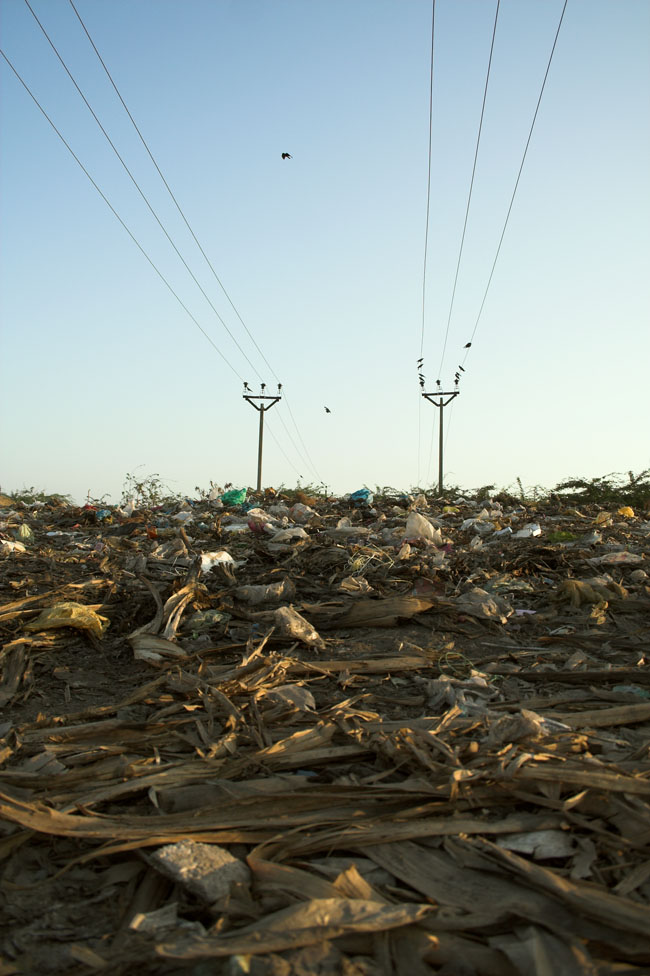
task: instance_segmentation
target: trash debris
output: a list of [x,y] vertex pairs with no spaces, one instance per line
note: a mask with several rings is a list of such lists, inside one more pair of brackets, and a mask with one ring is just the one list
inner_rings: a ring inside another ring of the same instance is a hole
[[286,543],[298,540],[308,539],[309,537],[308,533],[301,527],[296,527],[294,528],[281,529],[270,537],[270,541],[273,543]]
[[271,702],[284,704],[303,711],[314,711],[316,708],[316,703],[314,697],[310,691],[302,685],[285,685],[263,690],[260,695]]
[[362,488],[352,493],[349,497],[352,504],[357,507],[368,507],[373,504],[374,497],[373,493],[367,488]]
[[314,627],[297,612],[290,607],[282,607],[274,612],[274,623],[280,635],[299,641],[313,648],[324,649],[325,644]]
[[163,665],[170,662],[185,659],[188,654],[175,642],[165,638],[146,633],[131,635],[128,640],[134,652],[134,659],[154,665]]
[[428,541],[436,545],[443,545],[442,535],[439,529],[435,528],[427,518],[415,511],[411,511],[408,516],[404,532],[405,539],[409,542],[420,540]]
[[362,595],[372,592],[373,588],[364,577],[350,577],[343,578],[339,584],[338,589],[344,593]]
[[240,586],[233,591],[233,595],[239,600],[250,605],[257,605],[265,603],[275,603],[283,601],[290,601],[296,596],[296,587],[289,578],[285,579],[276,583]]
[[0,551],[7,553],[22,553],[26,552],[26,546],[22,542],[0,539]]
[[459,611],[481,618],[495,619],[504,625],[513,613],[513,608],[502,598],[495,594],[491,595],[483,588],[475,587],[456,598],[456,605]]
[[87,631],[97,638],[102,638],[110,620],[100,615],[91,607],[73,602],[62,602],[42,611],[36,619],[25,624],[24,629],[30,631],[38,631],[68,627]]
[[300,523],[304,523],[308,521],[314,513],[313,509],[310,507],[301,503],[296,503],[289,511],[289,515],[294,522]]
[[635,514],[633,508],[629,506],[623,506],[617,509],[617,514],[621,515],[627,518],[634,518]]
[[197,842],[189,839],[158,848],[149,858],[149,862],[158,870],[182,886],[204,903],[211,904],[228,895],[234,883],[247,884],[251,879],[251,874],[246,864],[234,857],[224,848],[214,845]]
[[202,553],[201,558],[201,571],[203,574],[207,573],[217,565],[233,569],[235,565],[235,561],[229,553],[223,550],[218,551]]
[[574,607],[578,607],[585,603],[594,604],[613,599],[624,599],[628,597],[628,592],[621,584],[602,578],[596,578],[589,580],[566,580],[561,583],[558,590],[558,599],[568,599]]
[[32,541],[34,537],[34,534],[29,526],[23,523],[19,527],[15,532],[15,538],[19,541],[23,543],[27,543]]
[[243,488],[241,489],[235,489],[227,491],[221,495],[221,501],[224,506],[233,507],[244,504],[246,502],[247,494],[247,490]]
[[551,860],[570,857],[575,852],[575,846],[569,833],[559,830],[540,830],[529,832],[524,832],[510,835],[497,841],[498,846],[507,850],[530,855],[537,861]]
[[538,523],[527,523],[524,527],[513,534],[513,539],[523,539],[537,537],[542,534],[542,530]]
[[634,566],[638,565],[644,561],[644,554],[638,553],[633,553],[626,551],[621,551],[617,552],[611,552],[598,557],[593,558],[589,561],[594,565],[619,566]]
[[3,871],[0,971],[20,973],[211,973],[466,972],[641,972],[650,958],[650,859],[646,845],[650,797],[649,510],[635,495],[618,499],[493,497],[365,489],[340,498],[305,490],[225,491],[213,484],[198,497],[75,504],[58,498],[0,501],[0,848]]

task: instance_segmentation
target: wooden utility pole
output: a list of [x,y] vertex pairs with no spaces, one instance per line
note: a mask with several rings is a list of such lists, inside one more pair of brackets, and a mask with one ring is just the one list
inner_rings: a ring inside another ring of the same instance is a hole
[[453,392],[445,392],[441,390],[435,393],[422,393],[422,396],[435,406],[440,409],[439,433],[439,456],[438,479],[438,494],[442,496],[443,490],[443,419],[444,407],[448,405],[460,392],[457,387]]
[[[257,472],[257,483],[256,490],[261,492],[262,484],[262,464],[263,451],[264,413],[271,409],[273,405],[281,400],[281,384],[278,384],[278,393],[275,395],[267,395],[263,392],[265,389],[265,384],[261,384],[262,393],[258,395],[247,393],[243,393],[243,398],[249,402],[259,413],[258,457]],[[245,383],[245,389],[249,388]]]

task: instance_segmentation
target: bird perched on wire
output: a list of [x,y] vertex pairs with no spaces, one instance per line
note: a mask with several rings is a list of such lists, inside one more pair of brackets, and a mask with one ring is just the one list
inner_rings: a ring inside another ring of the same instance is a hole
[[324,408],[326,413],[329,414],[331,414],[331,410],[326,406]]
[[250,390],[250,388],[247,382],[244,382],[243,385],[245,390]]
[[473,343],[469,342],[465,344],[464,348],[470,348],[472,344]]
[[281,158],[284,160],[288,159],[292,159],[292,155],[286,152],[284,152],[281,154]]

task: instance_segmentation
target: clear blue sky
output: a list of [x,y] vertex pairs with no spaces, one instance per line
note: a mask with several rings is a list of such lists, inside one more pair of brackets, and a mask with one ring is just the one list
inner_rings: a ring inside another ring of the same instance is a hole
[[[319,482],[343,493],[367,484],[404,488],[437,480],[437,410],[421,400],[415,367],[420,351],[429,122],[431,0],[75,0],[78,11],[207,255],[271,368],[264,363],[198,251],[120,104],[68,0],[30,0],[32,7],[196,277],[268,387],[281,380],[309,458],[284,403],[268,413],[264,483]],[[127,472],[158,473],[176,492],[216,483],[255,484],[258,416],[241,398],[243,378],[257,391],[261,380],[237,348],[160,231],[22,0],[1,0],[1,47],[124,221],[233,368],[226,365],[162,283],[3,61],[0,65],[1,205],[0,485],[4,491],[32,486],[82,498],[107,492],[117,502]],[[569,0],[507,231],[450,419],[444,464],[449,483],[553,485],[566,476],[648,468],[650,73],[650,4],[644,0]],[[465,244],[441,378],[448,389],[475,325],[519,168],[564,0],[502,0]],[[437,0],[429,241],[423,340],[427,389],[435,389],[463,227],[496,6],[491,0]]]

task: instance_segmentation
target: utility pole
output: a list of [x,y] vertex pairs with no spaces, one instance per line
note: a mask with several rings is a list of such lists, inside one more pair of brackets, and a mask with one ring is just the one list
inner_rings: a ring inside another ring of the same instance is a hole
[[443,417],[444,408],[459,394],[458,383],[458,378],[455,383],[456,389],[451,392],[443,392],[439,380],[436,382],[439,388],[436,393],[422,393],[422,396],[435,406],[440,409],[439,436],[439,456],[438,479],[438,494],[442,496],[443,490]]
[[[266,395],[264,392],[267,384],[261,383],[261,393],[257,395],[252,394],[244,391],[243,398],[249,402],[259,413],[258,461],[257,470],[257,485],[256,490],[261,492],[262,482],[262,463],[263,449],[264,413],[271,409],[273,405],[281,400],[281,394],[282,384],[278,384],[278,391],[276,395]],[[249,390],[248,384],[244,382],[244,387],[245,391]]]

